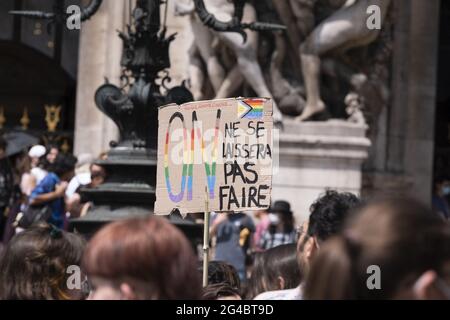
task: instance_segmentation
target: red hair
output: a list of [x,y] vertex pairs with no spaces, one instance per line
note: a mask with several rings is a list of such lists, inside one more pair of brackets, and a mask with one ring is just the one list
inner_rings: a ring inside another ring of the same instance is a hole
[[[102,228],[91,240],[88,245],[84,256],[83,263],[85,270],[89,276],[95,276],[113,280],[128,278],[134,279],[151,289],[151,296],[161,299],[197,299],[201,291],[200,281],[197,270],[197,260],[187,238],[175,227],[166,220],[158,217],[148,217],[150,218],[124,220],[112,223]],[[144,299],[150,297],[145,295]]]

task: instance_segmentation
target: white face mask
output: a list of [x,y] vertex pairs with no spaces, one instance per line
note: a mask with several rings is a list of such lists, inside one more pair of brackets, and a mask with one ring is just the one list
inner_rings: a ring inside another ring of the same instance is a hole
[[279,223],[279,218],[277,214],[275,214],[271,213],[270,215],[269,213],[269,220],[271,225],[278,225]]

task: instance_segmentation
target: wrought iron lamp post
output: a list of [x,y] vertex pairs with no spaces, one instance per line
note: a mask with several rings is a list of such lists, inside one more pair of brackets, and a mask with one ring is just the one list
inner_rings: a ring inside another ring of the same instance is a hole
[[[170,67],[169,46],[175,35],[166,36],[166,27],[161,25],[160,6],[169,0],[137,0],[136,5],[132,12],[132,21],[126,33],[118,33],[123,41],[123,50],[121,62],[123,69],[122,79],[126,84],[123,88],[107,83],[101,86],[95,94],[95,101],[98,108],[116,123],[119,129],[120,137],[118,142],[111,142],[111,148],[106,159],[96,162],[106,169],[107,177],[104,184],[92,189],[83,189],[82,194],[94,204],[86,216],[72,220],[71,225],[83,234],[91,234],[105,223],[119,219],[152,214],[155,198],[157,151],[157,111],[159,106],[173,102],[181,103],[193,100],[192,94],[183,85],[166,90],[165,86],[166,81],[170,79],[167,73],[161,79],[160,75]],[[246,0],[234,0],[235,14],[233,19],[226,23],[219,21],[206,10],[203,0],[194,0],[195,9],[200,19],[207,26],[220,32],[239,32],[246,41],[245,29],[258,30],[284,29],[283,26],[258,22],[247,24],[241,23],[244,7]],[[45,19],[55,23],[65,23],[68,17],[61,6],[57,6],[52,13],[33,11],[13,11],[9,13],[35,19]],[[173,215],[169,218],[190,237],[197,236],[201,239],[201,231],[202,227]],[[93,16],[101,6],[102,0],[92,0],[87,7],[81,10],[80,20],[84,21]],[[165,89],[164,95],[161,88]]]

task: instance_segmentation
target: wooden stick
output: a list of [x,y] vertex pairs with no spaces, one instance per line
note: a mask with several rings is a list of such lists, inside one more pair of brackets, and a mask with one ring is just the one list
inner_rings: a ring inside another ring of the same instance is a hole
[[208,189],[206,185],[205,190],[205,197],[206,195],[205,202],[204,224],[203,255],[203,285],[205,288],[208,284],[208,274],[209,252],[209,244],[210,236],[209,231],[210,217],[209,206]]

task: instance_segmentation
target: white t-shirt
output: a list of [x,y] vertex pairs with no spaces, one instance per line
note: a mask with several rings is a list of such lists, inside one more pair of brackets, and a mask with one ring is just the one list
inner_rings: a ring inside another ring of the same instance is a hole
[[48,172],[45,170],[39,167],[34,167],[36,168],[32,168],[30,172],[35,178],[36,180],[36,185],[37,185],[44,179]]
[[255,297],[253,300],[303,300],[303,291],[301,286],[300,286],[293,289],[282,290],[270,291],[262,293]]
[[65,193],[67,197],[70,197],[75,193],[79,186],[82,186],[87,185],[91,183],[91,175],[88,171],[88,173],[82,173],[78,174],[71,179]]

